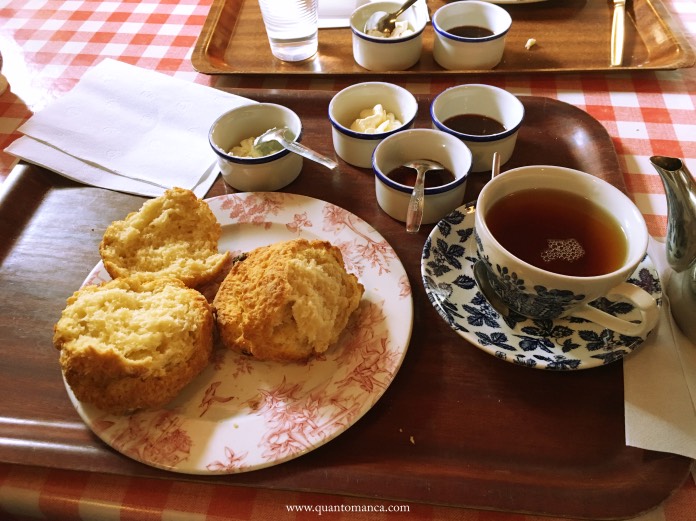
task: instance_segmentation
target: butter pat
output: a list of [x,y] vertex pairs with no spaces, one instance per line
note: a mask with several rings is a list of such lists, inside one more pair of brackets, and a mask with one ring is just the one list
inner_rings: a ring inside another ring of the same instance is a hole
[[388,113],[381,104],[377,104],[373,108],[367,109],[361,111],[358,118],[351,124],[350,129],[354,131],[371,134],[385,132],[396,129],[404,124],[396,119],[393,113]]
[[228,152],[231,154],[238,157],[261,157],[258,151],[255,150],[254,143],[255,137],[249,137],[249,138],[242,140],[240,144],[234,147]]
[[254,146],[255,137],[249,137],[249,138],[242,140],[240,144],[232,148],[229,153],[234,156],[239,157],[256,158],[266,156],[281,150],[282,146],[276,142],[271,142],[262,144],[258,147]]
[[375,37],[392,38],[397,38],[407,36],[413,34],[414,32],[411,28],[409,22],[405,21],[396,21],[394,30],[387,36],[375,29],[366,31],[367,35]]

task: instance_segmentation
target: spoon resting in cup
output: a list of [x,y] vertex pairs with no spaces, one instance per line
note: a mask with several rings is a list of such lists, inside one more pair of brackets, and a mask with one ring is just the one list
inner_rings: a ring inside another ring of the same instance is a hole
[[404,164],[403,166],[416,169],[417,173],[416,179],[407,210],[406,229],[407,233],[418,233],[422,221],[425,195],[424,191],[425,175],[427,171],[434,170],[443,170],[444,168],[441,164],[428,160],[416,160]]
[[288,136],[289,129],[285,127],[280,128],[273,128],[268,130],[254,139],[254,147],[259,149],[264,143],[275,142],[280,143],[284,148],[323,165],[332,170],[336,169],[339,164],[330,158],[312,150],[305,146],[293,140],[293,138]]
[[474,278],[479,289],[485,298],[494,309],[503,316],[507,316],[510,311],[509,307],[505,303],[497,294],[493,288],[488,277],[488,269],[483,260],[477,260],[474,264],[473,270]]

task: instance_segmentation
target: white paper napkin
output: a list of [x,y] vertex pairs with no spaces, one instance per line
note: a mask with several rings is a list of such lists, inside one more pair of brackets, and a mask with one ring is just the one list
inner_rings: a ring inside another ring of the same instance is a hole
[[23,135],[5,150],[31,163],[38,164],[77,181],[104,188],[147,196],[156,196],[172,186],[192,189],[200,198],[206,193],[219,172],[214,166],[215,156],[208,142],[208,131],[215,119],[224,112],[234,107],[255,102],[245,98],[110,59],[106,59],[88,71],[70,92],[33,116],[18,129]]
[[660,274],[664,293],[663,305],[659,324],[643,345],[623,360],[625,411],[625,432],[627,445],[645,449],[679,454],[696,459],[696,347],[681,332],[672,318],[666,293],[667,282],[672,271],[666,260],[665,245],[651,238],[648,251]]

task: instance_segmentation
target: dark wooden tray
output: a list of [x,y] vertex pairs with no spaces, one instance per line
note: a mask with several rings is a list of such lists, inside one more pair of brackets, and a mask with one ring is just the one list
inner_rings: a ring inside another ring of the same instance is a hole
[[[609,0],[549,0],[545,2],[520,5],[502,5],[512,16],[513,24],[507,38],[503,60],[495,69],[488,71],[473,70],[447,71],[440,67],[432,58],[433,30],[429,24],[424,33],[424,48],[420,61],[408,71],[381,72],[380,76],[397,74],[401,75],[534,72],[553,72],[670,69],[689,67],[695,63],[694,53],[660,0],[632,0],[627,3],[627,16],[624,61],[620,67],[610,67],[610,38],[613,7]],[[270,51],[257,0],[215,0],[193,51],[192,62],[198,72],[213,74],[365,74],[369,72],[355,63],[352,54],[351,32],[349,28],[320,29],[319,34],[319,52],[315,57],[304,62],[292,64],[275,59]],[[443,0],[428,0],[431,13],[447,2]],[[535,38],[538,43],[530,50],[524,49],[528,38]]]
[[[466,342],[444,323],[427,299],[420,277],[420,256],[430,225],[413,235],[377,208],[372,171],[342,164],[336,174],[307,161],[301,174],[285,191],[320,198],[350,210],[373,225],[394,247],[409,275],[413,289],[415,319],[412,339],[405,361],[387,393],[355,426],[324,446],[293,461],[262,470],[230,476],[184,476],[154,469],[126,458],[105,445],[84,426],[67,397],[51,340],[52,328],[66,301],[98,261],[98,244],[106,225],[141,206],[142,198],[80,185],[40,168],[22,164],[13,171],[0,192],[0,289],[0,343],[3,357],[0,372],[0,462],[258,487],[321,492],[403,501],[594,519],[632,517],[659,504],[687,478],[691,461],[685,457],[627,447],[624,440],[622,363],[584,371],[559,373],[524,368],[498,360]],[[547,163],[583,169],[623,188],[623,179],[610,137],[597,121],[573,106],[546,98],[522,97],[527,113],[512,160],[504,168],[537,163],[542,156]],[[237,92],[250,98],[284,104],[300,114],[304,127],[303,143],[334,156],[326,113],[331,93],[313,91]],[[429,127],[428,98],[421,98],[417,127]],[[467,195],[472,200],[487,178],[485,174],[470,178]],[[226,187],[219,179],[209,195],[224,194]]]

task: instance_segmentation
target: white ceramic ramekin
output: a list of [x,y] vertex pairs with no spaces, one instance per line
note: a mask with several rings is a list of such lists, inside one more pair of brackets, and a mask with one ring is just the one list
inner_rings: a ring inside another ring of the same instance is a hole
[[[365,168],[371,167],[373,151],[382,140],[393,134],[412,127],[416,118],[418,107],[417,99],[405,88],[390,83],[380,82],[365,82],[350,86],[337,93],[330,102],[328,114],[332,127],[332,140],[337,155],[346,162],[354,166]],[[391,130],[372,134],[351,130],[350,126],[358,117],[361,111],[372,108],[380,103],[386,111],[393,114],[402,123],[401,127]]]
[[288,127],[295,137],[295,142],[300,140],[302,129],[301,120],[296,113],[284,106],[270,103],[256,103],[235,108],[221,115],[212,125],[209,132],[209,142],[216,156],[224,181],[233,188],[240,191],[274,191],[285,187],[297,178],[303,166],[303,157],[284,149],[263,157],[239,157],[231,154],[230,150],[247,138],[257,137],[273,127]]
[[[506,36],[512,24],[512,18],[506,10],[499,6],[488,2],[473,0],[446,3],[433,14],[432,25],[434,31],[433,52],[433,58],[442,67],[449,70],[488,70],[494,68],[502,59],[504,52]],[[447,31],[462,25],[483,27],[492,31],[493,35],[476,38],[457,36]]]
[[[487,171],[491,169],[494,152],[498,152],[501,166],[509,160],[515,148],[518,132],[524,118],[524,105],[515,95],[501,88],[482,84],[470,84],[450,87],[435,97],[431,104],[430,110],[433,127],[453,135],[462,140],[471,150],[473,157],[472,172]],[[478,114],[494,119],[503,125],[505,130],[494,134],[478,135],[459,132],[447,126],[446,122],[449,118],[463,114]]]
[[407,21],[413,34],[388,38],[370,35],[365,32],[365,24],[372,14],[378,11],[389,12],[396,12],[403,2],[383,1],[367,3],[356,9],[350,17],[350,25],[352,33],[352,46],[353,56],[357,64],[368,70],[377,72],[406,70],[417,63],[422,53],[423,43],[423,34],[427,21],[427,11],[417,9],[413,6],[400,15],[398,21]]
[[426,188],[422,224],[431,224],[437,222],[462,204],[471,163],[471,152],[463,142],[450,134],[432,129],[410,129],[388,137],[376,147],[373,157],[373,169],[375,176],[375,186],[377,202],[382,209],[393,218],[405,222],[409,202],[414,186],[403,185],[389,178],[388,174],[406,162],[425,159],[437,162],[454,174],[454,181],[441,186]]

